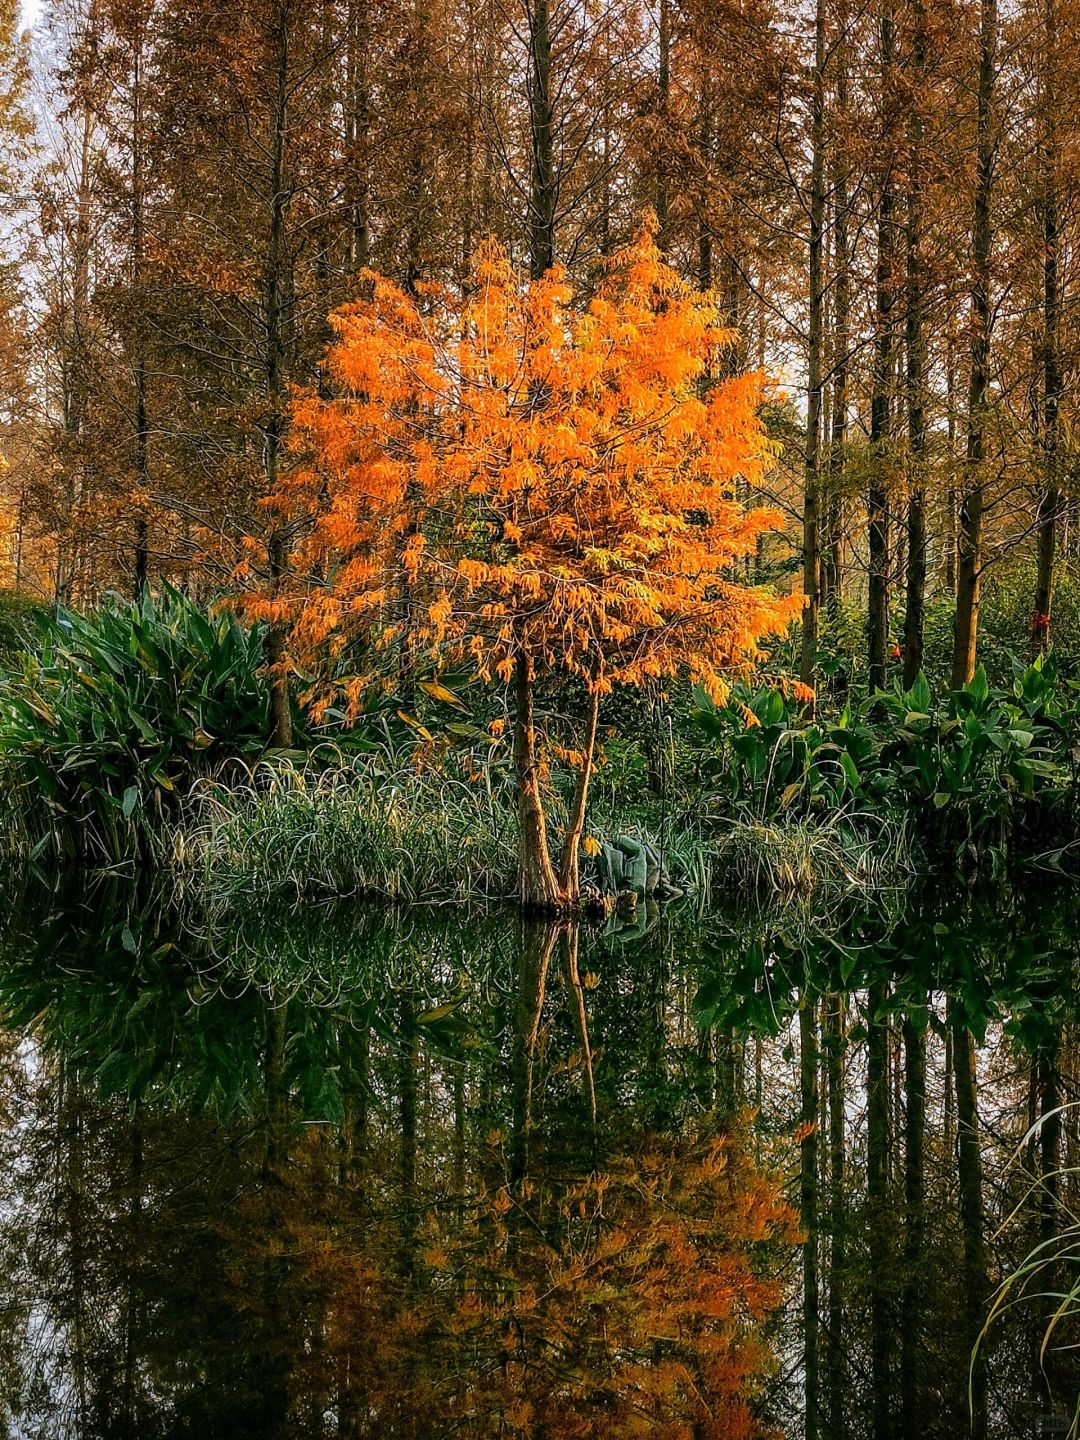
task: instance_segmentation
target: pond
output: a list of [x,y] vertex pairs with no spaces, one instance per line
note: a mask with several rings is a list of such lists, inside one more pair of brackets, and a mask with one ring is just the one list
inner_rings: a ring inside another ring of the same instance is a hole
[[[1018,1292],[969,1363],[997,1287],[1040,1241],[1065,1234],[1080,1206],[1076,980],[1080,941],[1080,894],[1058,889],[915,897],[810,919],[794,911],[703,920],[675,907],[625,931],[534,927],[513,916],[339,909],[197,917],[128,888],[15,893],[0,968],[0,1431],[22,1437],[625,1436],[957,1437],[974,1431],[993,1437],[1034,1435],[1041,1416],[1068,1412],[1078,1392],[1075,1351],[1039,1348],[1052,1301]],[[1065,1258],[1028,1290],[1062,1288]]]

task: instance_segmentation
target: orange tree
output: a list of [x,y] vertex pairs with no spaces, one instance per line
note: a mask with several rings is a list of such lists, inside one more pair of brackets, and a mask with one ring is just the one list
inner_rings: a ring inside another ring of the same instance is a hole
[[[731,335],[718,325],[715,296],[693,290],[661,259],[650,223],[614,258],[596,295],[577,309],[561,269],[526,283],[492,242],[481,246],[464,299],[433,288],[409,295],[374,273],[365,277],[365,297],[334,312],[324,390],[295,397],[293,444],[304,460],[287,474],[272,500],[304,536],[295,550],[292,587],[262,607],[266,618],[291,621],[294,655],[340,654],[351,636],[371,639],[369,653],[394,652],[404,684],[417,660],[469,662],[484,679],[513,687],[515,764],[520,822],[520,894],[526,906],[557,910],[577,905],[579,856],[602,697],[611,690],[682,672],[719,697],[732,671],[759,659],[759,640],[786,627],[802,602],[738,582],[737,563],[780,518],[736,499],[737,481],[752,488],[772,459],[759,417],[762,377],[716,378]],[[546,813],[535,691],[556,676],[578,681],[587,700],[581,735],[570,750],[577,776],[567,824],[556,854]],[[340,683],[353,707],[378,674],[374,666]]]

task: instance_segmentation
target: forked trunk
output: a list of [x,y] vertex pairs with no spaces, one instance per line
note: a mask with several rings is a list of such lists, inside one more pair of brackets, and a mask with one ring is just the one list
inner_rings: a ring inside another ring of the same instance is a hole
[[573,805],[564,841],[561,868],[562,889],[567,907],[573,909],[577,907],[580,897],[580,849],[587,808],[589,786],[594,765],[600,694],[590,691],[585,741]]
[[563,896],[552,864],[548,843],[546,817],[540,787],[536,753],[536,740],[533,706],[533,677],[531,660],[519,655],[515,665],[516,696],[515,741],[515,766],[518,794],[519,822],[519,897],[526,910],[554,912],[563,908]]

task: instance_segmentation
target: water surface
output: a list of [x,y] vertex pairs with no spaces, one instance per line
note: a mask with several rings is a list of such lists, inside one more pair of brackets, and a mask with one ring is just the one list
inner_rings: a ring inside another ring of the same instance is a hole
[[[1068,1101],[1075,1099],[1080,897],[1054,889],[962,899],[925,897],[808,922],[795,914],[704,920],[673,909],[630,934],[528,927],[515,917],[330,910],[207,919],[117,888],[17,895],[0,963],[0,1245],[6,1285],[0,1312],[0,1416],[16,1436],[612,1436],[726,1437],[806,1433],[808,1384],[819,1436],[954,1437],[968,1433],[969,1353],[996,1285],[1039,1239],[1061,1231],[1076,1212],[1080,1133]],[[1072,1405],[1078,1379],[1069,1352],[1039,1359],[1046,1300],[1011,1309],[985,1345],[988,1435],[1033,1435],[1037,1416]],[[964,1115],[965,1061],[975,1066],[977,1112]]]

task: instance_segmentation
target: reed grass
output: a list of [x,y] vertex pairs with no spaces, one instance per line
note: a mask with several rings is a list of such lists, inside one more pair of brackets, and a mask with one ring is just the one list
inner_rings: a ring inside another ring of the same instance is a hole
[[328,768],[269,761],[250,769],[244,782],[205,782],[197,787],[171,842],[174,861],[183,883],[215,902],[264,897],[358,896],[402,903],[442,904],[511,897],[516,889],[517,837],[512,798],[500,776],[485,769],[472,778],[466,768],[452,762],[438,769],[402,768],[391,772],[368,760]]
[[712,888],[728,895],[734,891],[753,902],[797,901],[826,903],[843,896],[872,896],[902,889],[915,877],[907,837],[901,824],[876,817],[841,814],[821,820],[789,819],[778,821],[730,821],[719,826],[714,844]]

